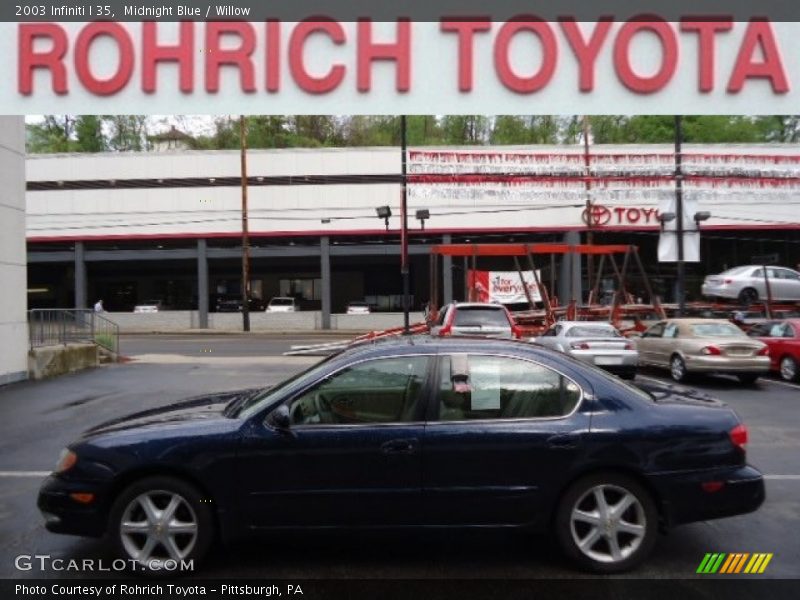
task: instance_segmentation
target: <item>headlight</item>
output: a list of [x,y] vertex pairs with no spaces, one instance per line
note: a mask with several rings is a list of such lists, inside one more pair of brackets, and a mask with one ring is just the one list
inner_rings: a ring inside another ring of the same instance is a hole
[[77,461],[77,455],[72,451],[68,449],[63,449],[56,464],[54,471],[56,473],[64,473],[73,467]]

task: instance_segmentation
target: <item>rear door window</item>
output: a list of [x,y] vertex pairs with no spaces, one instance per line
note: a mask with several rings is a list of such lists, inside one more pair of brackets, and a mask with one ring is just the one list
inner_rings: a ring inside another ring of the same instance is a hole
[[439,421],[502,420],[563,417],[574,411],[582,396],[582,390],[575,382],[548,367],[529,361],[516,358],[486,355],[458,355],[441,357],[439,384]]

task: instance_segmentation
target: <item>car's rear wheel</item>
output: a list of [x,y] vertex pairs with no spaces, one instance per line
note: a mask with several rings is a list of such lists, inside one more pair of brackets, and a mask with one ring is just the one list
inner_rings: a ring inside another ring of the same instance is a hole
[[605,573],[621,572],[635,567],[643,561],[652,549],[656,541],[658,515],[655,504],[649,493],[633,479],[613,472],[588,476],[574,483],[566,492],[558,509],[556,521],[556,534],[560,544],[566,555],[584,567],[593,571]]
[[685,382],[688,377],[685,361],[680,355],[673,355],[670,360],[670,374],[673,380],[677,382]]
[[740,291],[738,298],[739,302],[743,305],[748,306],[758,301],[759,296],[757,290],[753,288],[745,288]]
[[742,384],[747,385],[753,385],[758,379],[760,375],[754,374],[740,374],[736,376]]
[[800,378],[800,374],[797,361],[790,356],[784,356],[781,360],[779,370],[782,379],[789,382],[798,381]]
[[176,570],[182,561],[200,561],[207,552],[214,535],[214,521],[209,501],[193,486],[177,478],[159,476],[146,478],[132,484],[122,492],[115,502],[111,512],[110,530],[118,553],[127,560],[135,561],[137,570],[167,574]]

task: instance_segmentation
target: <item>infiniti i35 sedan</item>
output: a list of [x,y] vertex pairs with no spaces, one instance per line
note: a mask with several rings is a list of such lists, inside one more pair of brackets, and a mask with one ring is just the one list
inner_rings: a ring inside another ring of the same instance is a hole
[[640,389],[570,356],[521,342],[421,336],[354,346],[269,389],[213,395],[139,413],[95,426],[64,450],[54,473],[42,484],[38,504],[50,532],[88,536],[108,535],[121,557],[155,570],[167,560],[200,560],[215,539],[227,541],[277,529],[463,527],[514,527],[536,532],[552,531],[562,550],[581,567],[600,572],[619,572],[640,564],[654,546],[659,530],[686,523],[756,511],[765,498],[762,475],[745,461],[747,430],[733,410],[712,398],[681,388]]

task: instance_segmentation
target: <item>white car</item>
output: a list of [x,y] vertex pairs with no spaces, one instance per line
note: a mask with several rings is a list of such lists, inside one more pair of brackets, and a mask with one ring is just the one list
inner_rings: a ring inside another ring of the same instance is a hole
[[[751,265],[732,268],[722,273],[706,277],[701,289],[703,296],[737,300],[744,304],[748,304],[761,300],[767,300],[767,293],[764,275],[764,266]],[[772,301],[800,301],[800,273],[789,268],[774,266],[767,266],[766,268]]]
[[369,304],[363,301],[350,301],[347,306],[346,314],[351,315],[357,315],[370,314],[371,310]]
[[142,303],[135,306],[133,312],[139,314],[153,313],[157,313],[161,310],[162,306],[160,300],[147,300]]
[[274,297],[269,302],[266,308],[266,312],[271,313],[277,313],[298,312],[298,307],[296,301],[293,297]]

